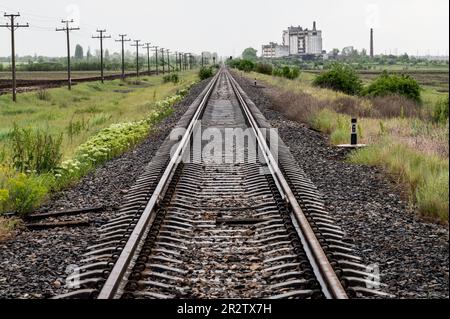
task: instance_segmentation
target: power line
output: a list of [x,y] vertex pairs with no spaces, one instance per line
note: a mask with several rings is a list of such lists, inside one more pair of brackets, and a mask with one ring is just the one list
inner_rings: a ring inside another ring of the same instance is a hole
[[68,88],[70,91],[72,86],[71,71],[71,62],[70,41],[70,31],[76,31],[81,29],[79,28],[74,28],[69,26],[69,24],[75,22],[72,20],[62,20],[61,23],[65,24],[65,27],[61,28],[56,28],[57,32],[61,31],[66,32],[67,44],[67,56],[68,64],[67,68],[68,76]]
[[8,23],[4,25],[0,25],[0,28],[8,28],[11,32],[11,47],[12,55],[11,53],[12,67],[12,77],[13,101],[16,102],[17,100],[17,91],[16,86],[17,88],[16,70],[15,43],[15,30],[21,28],[28,28],[30,24],[22,24],[22,25],[18,23],[15,24],[15,18],[20,17],[20,13],[14,14],[6,14],[5,12],[4,17],[11,19],[10,20],[10,24]]
[[103,40],[106,39],[111,38],[111,36],[107,36],[103,34],[106,33],[106,30],[97,30],[97,31],[99,34],[99,36],[92,36],[93,39],[100,39],[100,45],[101,63],[101,82],[104,83],[104,69],[103,52]]

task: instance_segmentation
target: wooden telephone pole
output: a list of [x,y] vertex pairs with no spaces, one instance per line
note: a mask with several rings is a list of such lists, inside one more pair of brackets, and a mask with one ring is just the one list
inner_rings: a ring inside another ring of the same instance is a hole
[[56,31],[62,31],[66,32],[67,44],[67,59],[68,67],[67,65],[68,79],[68,88],[70,91],[72,86],[71,69],[71,62],[70,41],[70,31],[76,31],[81,29],[79,28],[73,28],[69,27],[69,24],[75,22],[72,20],[63,20],[60,22],[66,25],[64,28],[56,28]]
[[4,17],[11,19],[10,20],[10,24],[8,23],[4,25],[0,25],[0,27],[7,28],[11,31],[11,60],[12,68],[11,66],[12,72],[12,89],[13,101],[16,102],[17,100],[17,89],[16,70],[16,66],[15,39],[15,30],[21,28],[25,28],[30,27],[28,23],[22,25],[18,23],[15,23],[15,18],[20,17],[20,13],[14,14],[6,14],[5,12]]
[[146,43],[142,45],[147,51],[147,65],[148,73],[149,77],[151,75],[151,71],[150,56],[150,49],[153,47],[149,46],[152,44],[150,43]]
[[100,45],[101,63],[101,82],[104,83],[104,70],[103,51],[103,39],[111,38],[111,36],[107,36],[103,34],[106,33],[106,30],[97,30],[97,31],[99,34],[99,36],[94,36],[91,38],[96,39],[100,39]]
[[116,40],[116,42],[121,42],[122,52],[122,80],[126,79],[125,78],[125,49],[124,44],[125,42],[129,42],[132,40],[130,39],[126,39],[124,38],[128,35],[124,34],[119,35],[120,39]]
[[135,44],[132,44],[130,45],[136,47],[136,77],[139,77],[139,48],[140,44],[138,43],[142,40],[134,40]]
[[158,56],[158,48],[160,47],[156,46],[151,47],[155,49],[155,56],[156,62],[155,60],[156,68],[156,75],[159,75],[159,71]]

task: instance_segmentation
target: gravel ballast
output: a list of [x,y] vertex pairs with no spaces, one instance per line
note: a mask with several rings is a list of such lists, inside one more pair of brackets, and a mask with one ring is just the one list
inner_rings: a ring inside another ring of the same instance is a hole
[[142,173],[146,165],[152,160],[153,156],[190,105],[205,88],[209,81],[205,81],[194,86],[186,98],[175,106],[175,111],[172,115],[161,122],[152,132],[149,137],[134,149],[111,161],[88,175],[72,188],[54,195],[50,201],[36,213],[41,213],[93,207],[105,207],[105,212],[83,214],[71,217],[52,218],[47,220],[52,222],[81,219],[90,221],[90,226],[52,229],[36,231],[21,231],[13,238],[5,242],[0,242],[0,299],[35,298],[49,298],[67,292],[65,285],[66,272],[67,268],[79,262],[82,254],[86,252],[86,248],[97,243],[99,227],[104,224],[112,217],[130,188]]
[[252,100],[262,111],[273,127],[278,128],[280,135],[301,167],[325,196],[328,209],[337,219],[339,224],[348,233],[348,237],[353,238],[357,249],[363,258],[366,264],[378,266],[381,272],[381,281],[388,286],[382,289],[398,298],[449,298],[449,234],[448,227],[428,223],[417,218],[397,185],[393,184],[382,170],[372,167],[345,163],[345,151],[331,146],[326,137],[302,124],[287,119],[283,114],[273,111],[269,91],[274,88],[255,87],[254,82],[240,77],[238,81]]

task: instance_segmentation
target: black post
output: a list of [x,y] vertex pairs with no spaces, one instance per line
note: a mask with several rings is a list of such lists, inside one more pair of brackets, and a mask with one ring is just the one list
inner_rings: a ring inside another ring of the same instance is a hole
[[357,119],[355,118],[354,117],[351,121],[352,125],[351,132],[351,145],[354,146],[358,145],[357,127]]

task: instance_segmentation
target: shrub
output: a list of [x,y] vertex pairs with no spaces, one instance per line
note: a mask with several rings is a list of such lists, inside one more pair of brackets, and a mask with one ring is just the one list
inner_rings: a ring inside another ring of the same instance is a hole
[[40,130],[32,130],[28,128],[19,128],[15,123],[10,139],[13,163],[14,168],[21,172],[30,172],[43,173],[50,172],[58,166],[61,160],[62,156],[61,146],[62,142],[62,134],[53,137],[49,132],[43,132]]
[[22,173],[9,179],[8,184],[9,200],[10,209],[23,216],[33,211],[42,201],[46,197],[48,190],[44,183],[43,177],[29,176]]
[[291,68],[287,66],[285,66],[281,68],[277,68],[273,70],[272,75],[280,77],[282,77],[293,80],[299,77],[300,75],[300,69],[296,68],[298,67]]
[[417,102],[421,102],[421,97],[420,93],[421,89],[417,81],[411,77],[407,75],[403,75],[399,76],[395,75],[389,75],[386,71],[385,73],[372,82],[364,91],[364,94],[370,96],[382,96],[395,95],[395,94],[407,97],[408,98]]
[[272,75],[273,70],[273,66],[271,64],[265,63],[258,63],[256,66],[255,71],[262,74],[268,75]]
[[209,67],[202,67],[199,72],[199,77],[201,80],[205,80],[213,76],[213,69]]
[[172,73],[168,75],[166,75],[163,77],[163,81],[164,83],[168,83],[171,82],[175,84],[179,83],[180,79],[178,73]]
[[448,121],[449,117],[449,101],[448,97],[446,98],[441,100],[436,103],[433,110],[432,118],[434,122],[439,123],[445,123]]
[[255,63],[249,60],[241,60],[238,66],[238,69],[245,72],[250,72],[254,70],[255,68]]
[[354,69],[346,65],[334,63],[330,70],[316,77],[313,83],[316,86],[342,92],[351,95],[356,95],[360,93],[362,89],[362,82],[357,74]]

